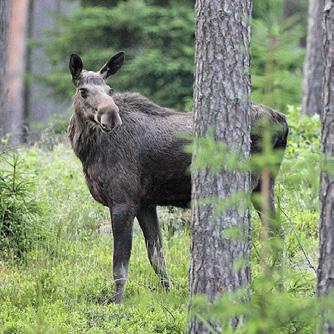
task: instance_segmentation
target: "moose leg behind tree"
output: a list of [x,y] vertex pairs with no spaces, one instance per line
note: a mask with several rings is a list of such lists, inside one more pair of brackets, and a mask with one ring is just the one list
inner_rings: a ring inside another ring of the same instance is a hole
[[[119,70],[124,60],[124,53],[120,52],[114,56],[97,72],[84,70],[81,58],[75,54],[71,56],[69,65],[73,83],[77,88],[73,100],[74,112],[71,118],[68,133],[74,152],[82,162],[84,174],[90,191],[95,200],[108,207],[110,211],[114,241],[113,264],[113,274],[115,282],[115,302],[121,302],[127,277],[132,241],[133,220],[137,217],[145,238],[149,260],[154,270],[159,276],[164,287],[169,287],[170,283],[167,273],[162,247],[162,239],[156,209],[157,205],[163,206],[170,205],[180,207],[188,207],[191,199],[191,182],[189,170],[192,156],[184,151],[184,145],[190,143],[181,134],[192,135],[193,113],[184,113],[161,107],[137,93],[114,93],[105,80]],[[271,127],[278,129],[273,136],[273,149],[284,149],[286,145],[287,127],[284,115],[270,110],[265,107],[252,104],[251,111],[253,123],[262,118],[267,118]],[[252,139],[252,152],[258,152],[261,137],[254,135]],[[259,175],[253,175],[253,192],[259,191],[261,187]],[[273,185],[270,192],[273,199]]]

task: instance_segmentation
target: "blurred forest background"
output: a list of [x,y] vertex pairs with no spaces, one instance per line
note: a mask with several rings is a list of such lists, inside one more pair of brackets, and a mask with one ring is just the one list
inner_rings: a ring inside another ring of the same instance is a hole
[[[9,45],[17,45],[9,50],[5,96],[7,90],[7,102],[0,112],[0,122],[3,133],[12,132],[12,143],[30,142],[36,140],[38,133],[48,124],[54,124],[59,130],[65,126],[70,112],[70,97],[74,90],[68,71],[68,61],[70,53],[77,53],[81,55],[87,68],[96,70],[115,52],[121,50],[126,51],[126,63],[121,72],[110,81],[114,89],[137,91],[147,96],[157,103],[180,110],[192,110],[192,96],[194,52],[194,0],[179,1],[175,0],[110,0],[106,1],[86,0],[79,1],[63,0],[12,0],[13,8],[9,21],[10,25],[16,27],[9,36]],[[307,28],[307,0],[271,0],[265,1],[255,0],[253,6],[252,67],[253,100],[268,105],[285,112],[287,105],[298,105],[301,101],[301,83]]]

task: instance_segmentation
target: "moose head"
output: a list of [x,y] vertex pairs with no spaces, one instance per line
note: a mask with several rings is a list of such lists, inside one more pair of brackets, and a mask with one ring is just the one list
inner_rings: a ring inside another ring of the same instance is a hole
[[88,71],[83,69],[83,63],[79,55],[72,54],[70,58],[69,67],[72,77],[72,81],[77,89],[73,99],[75,112],[78,113],[86,120],[94,123],[101,127],[104,132],[109,132],[122,124],[118,107],[115,103],[112,96],[113,91],[111,87],[106,83],[106,79],[111,75],[116,73],[121,67],[124,61],[124,52],[120,52],[110,58],[110,59],[98,72]]

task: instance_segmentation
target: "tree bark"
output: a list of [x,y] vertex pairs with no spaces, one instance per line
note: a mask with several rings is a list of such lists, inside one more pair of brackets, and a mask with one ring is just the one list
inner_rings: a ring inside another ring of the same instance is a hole
[[[322,127],[321,143],[323,156],[325,161],[325,167],[322,171],[321,175],[320,198],[320,256],[319,260],[317,288],[319,296],[324,296],[334,292],[334,181],[333,170],[334,148],[334,0],[326,0],[324,10],[324,34],[323,45],[325,64],[325,69],[323,91],[323,108],[321,117]],[[319,332],[334,334],[334,323],[326,320],[326,311],[324,314],[324,326]],[[333,310],[328,310],[328,314],[332,315]]]
[[8,41],[5,83],[6,87],[6,97],[3,110],[3,118],[1,122],[4,134],[10,134],[10,145],[16,145],[20,143],[22,139],[22,132],[24,108],[24,82],[25,62],[26,40],[27,19],[28,13],[29,0],[12,0],[11,3],[10,13]]
[[8,30],[9,4],[9,0],[2,0],[0,3],[0,133],[1,133],[3,114],[3,110],[5,91],[4,85],[5,81],[5,70],[6,60],[7,44]]
[[[249,104],[250,88],[249,65],[250,61],[249,54],[251,6],[251,0],[197,0],[195,5],[196,27],[195,74],[194,93],[194,129],[195,137],[205,137],[209,129],[214,129],[214,141],[223,141],[228,147],[240,150],[245,158],[249,158],[250,148],[250,125]],[[238,192],[249,192],[250,180],[248,173],[225,170],[218,174],[211,173],[209,169],[192,171],[192,199],[191,240],[191,260],[189,276],[191,297],[198,295],[206,295],[211,303],[224,293],[248,286],[250,277],[249,260],[250,245],[249,230],[249,210],[238,209],[238,203],[226,210],[216,218],[214,214],[214,205],[200,205],[198,200],[213,197],[223,201]],[[211,332],[195,315],[190,320],[189,333],[194,334]],[[244,237],[239,239],[230,238],[223,233],[233,227],[238,229]],[[242,259],[246,262],[240,269],[235,268],[235,262]],[[195,146],[193,156],[193,162],[197,159],[198,146]],[[221,325],[215,322],[212,326],[219,331]]]
[[321,114],[322,106],[322,87],[324,71],[322,42],[323,38],[322,19],[322,12],[325,0],[309,0],[308,28],[306,52],[304,66],[303,92],[302,105],[302,113],[311,116],[315,114]]

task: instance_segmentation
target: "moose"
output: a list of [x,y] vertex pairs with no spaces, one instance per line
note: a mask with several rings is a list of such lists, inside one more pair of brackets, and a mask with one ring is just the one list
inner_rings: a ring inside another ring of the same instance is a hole
[[[76,155],[82,162],[83,170],[90,193],[96,201],[109,208],[111,219],[114,242],[113,261],[113,275],[115,286],[114,303],[120,303],[123,297],[132,245],[133,222],[136,217],[143,232],[149,260],[155,272],[159,277],[164,288],[168,288],[170,284],[162,247],[162,238],[157,213],[157,206],[174,206],[183,208],[188,207],[191,200],[191,176],[189,172],[191,161],[191,154],[185,152],[184,147],[190,141],[184,136],[180,136],[180,132],[191,136],[193,127],[193,113],[180,112],[159,106],[140,94],[127,92],[121,93],[113,92],[112,88],[106,83],[106,79],[117,72],[123,64],[125,56],[122,51],[115,55],[97,72],[84,70],[81,58],[73,53],[70,58],[69,67],[76,90],[73,100],[74,112],[70,120],[68,131],[69,140]],[[267,119],[271,128],[277,128],[272,137],[272,146],[274,150],[284,151],[287,143],[288,127],[284,115],[261,105],[251,104],[251,113],[252,127],[261,118]],[[261,152],[261,131],[251,131],[251,153]],[[252,194],[262,191],[260,175],[252,174]],[[274,184],[275,174],[271,176],[270,202],[274,209]],[[256,209],[260,210],[258,203],[254,202]]]

